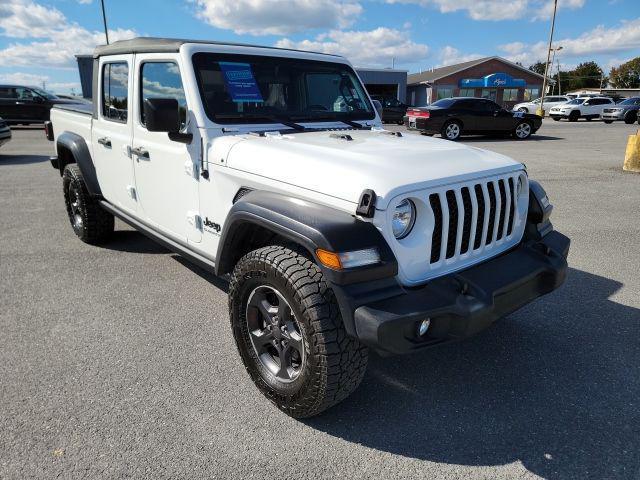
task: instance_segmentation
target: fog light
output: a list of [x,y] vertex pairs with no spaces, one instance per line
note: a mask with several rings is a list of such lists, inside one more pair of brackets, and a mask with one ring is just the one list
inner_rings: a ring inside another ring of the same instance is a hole
[[419,324],[418,332],[419,336],[425,336],[430,326],[430,318],[428,318],[424,320]]

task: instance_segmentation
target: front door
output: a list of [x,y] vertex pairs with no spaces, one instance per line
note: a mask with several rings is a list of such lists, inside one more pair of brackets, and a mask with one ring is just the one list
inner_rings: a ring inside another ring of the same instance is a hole
[[107,201],[130,213],[135,213],[137,208],[133,167],[130,154],[132,135],[131,104],[132,82],[132,55],[108,56],[109,61],[101,61],[99,67],[99,93],[96,99],[98,112],[93,122],[92,135],[93,158],[102,193]]
[[165,234],[183,242],[201,242],[198,190],[198,161],[201,149],[197,128],[193,128],[194,138],[189,145],[169,138],[168,132],[149,132],[145,126],[144,101],[150,98],[174,98],[178,101],[182,122],[182,131],[187,131],[188,108],[180,72],[178,56],[173,57],[162,54],[144,54],[135,56],[135,66],[138,77],[135,99],[135,117],[133,121],[133,154],[137,192],[141,214],[148,223]]

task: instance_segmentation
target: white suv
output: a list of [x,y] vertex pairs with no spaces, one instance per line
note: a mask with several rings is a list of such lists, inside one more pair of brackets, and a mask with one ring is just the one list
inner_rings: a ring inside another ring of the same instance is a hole
[[[512,110],[522,112],[535,114],[540,107],[540,103],[541,99],[539,98],[530,102],[526,102],[520,103],[515,105]],[[550,109],[556,106],[569,102],[571,98],[564,96],[550,96],[546,97],[545,96],[544,105],[545,112],[549,112]]]
[[[146,38],[117,42],[95,49],[94,107],[55,107],[45,130],[57,149],[51,163],[61,174],[66,208],[73,231],[84,242],[95,244],[109,241],[116,217],[217,276],[229,274],[229,323],[242,361],[259,390],[280,409],[297,418],[314,415],[346,398],[359,384],[365,373],[369,348],[388,353],[407,353],[474,334],[536,298],[561,286],[566,274],[569,239],[553,229],[549,219],[552,208],[542,186],[530,179],[523,164],[502,155],[442,140],[384,130],[367,92],[349,62],[341,56],[264,47],[197,41]],[[145,295],[143,284],[133,294]],[[101,282],[98,269],[92,278]]]
[[565,104],[550,109],[549,114],[556,122],[563,118],[573,122],[583,117],[588,121],[599,118],[603,112],[604,108],[608,107],[615,104],[613,99],[606,97],[579,97]]

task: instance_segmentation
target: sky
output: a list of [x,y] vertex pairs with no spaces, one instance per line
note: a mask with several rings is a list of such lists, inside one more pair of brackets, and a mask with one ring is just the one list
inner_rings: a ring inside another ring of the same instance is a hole
[[[105,0],[110,40],[147,36],[205,39],[287,47],[342,54],[356,66],[382,68],[395,67],[413,72],[487,56],[499,55],[527,66],[546,57],[553,0]],[[99,0],[0,0],[0,81],[42,86],[57,93],[81,92],[75,55],[91,53],[95,46],[105,41]],[[557,54],[562,68],[571,68],[583,61],[594,60],[608,73],[610,68],[640,55],[640,0],[559,0],[554,45],[564,47]]]

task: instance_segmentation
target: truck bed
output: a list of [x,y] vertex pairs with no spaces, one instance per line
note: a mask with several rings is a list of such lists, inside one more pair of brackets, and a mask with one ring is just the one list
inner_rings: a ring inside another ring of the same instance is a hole
[[73,104],[71,105],[64,105],[56,106],[51,109],[51,119],[54,135],[54,140],[57,142],[58,137],[63,133],[67,132],[82,136],[85,140],[90,152],[92,151],[91,139],[92,117],[93,108],[92,104]]

